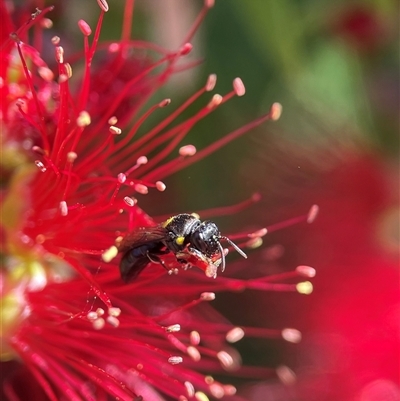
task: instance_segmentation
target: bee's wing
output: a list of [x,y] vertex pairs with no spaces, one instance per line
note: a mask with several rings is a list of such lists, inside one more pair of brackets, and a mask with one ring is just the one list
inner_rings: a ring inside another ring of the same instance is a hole
[[122,280],[126,283],[135,280],[138,276],[149,263],[150,261],[147,256],[142,256],[136,257],[129,252],[127,252],[122,256],[119,267]]
[[152,242],[156,242],[164,240],[168,237],[168,231],[162,226],[158,225],[153,227],[142,227],[135,230],[127,234],[123,239],[120,244],[118,248],[120,252],[125,252],[131,248],[141,246]]

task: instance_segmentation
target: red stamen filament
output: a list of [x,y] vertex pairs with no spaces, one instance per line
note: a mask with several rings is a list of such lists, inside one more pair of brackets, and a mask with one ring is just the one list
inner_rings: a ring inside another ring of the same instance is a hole
[[[120,152],[116,158],[118,161],[118,165],[122,161],[120,160],[129,155],[130,158],[132,158],[132,154],[127,151],[126,147],[132,139],[137,132],[140,127],[144,122],[152,113],[160,108],[160,102],[159,104],[154,105],[141,116],[137,122],[133,126],[127,135],[119,142],[115,145],[113,150],[113,154]],[[142,138],[135,142],[135,147],[138,147],[141,142],[143,142],[143,138]],[[150,133],[146,136],[148,141],[151,137],[147,137]],[[125,150],[125,156],[122,150]],[[154,136],[157,132],[156,133],[151,136]]]
[[13,36],[12,38],[11,35],[6,39],[0,48],[3,53],[4,51],[4,54],[9,53],[8,47],[12,46],[12,45],[14,41],[14,37],[20,37],[21,38],[26,37],[26,34],[33,25],[43,19],[43,18],[46,14],[54,9],[54,6],[50,6],[40,11],[42,12],[37,15],[33,15],[28,19],[26,23],[19,28],[18,29]]
[[134,7],[134,0],[127,0],[125,4],[125,8],[123,22],[121,37],[121,41],[123,42],[127,42],[129,40],[131,33],[133,17]]
[[90,69],[91,65],[96,49],[99,39],[103,20],[105,12],[102,10],[99,17],[95,31],[92,45],[89,49],[89,41],[87,36],[84,36],[85,67],[84,76],[83,78],[81,94],[79,97],[80,100],[78,108],[79,111],[84,110],[86,107],[90,86]]
[[82,86],[81,93],[79,97],[78,111],[84,110],[86,107],[89,92],[90,86],[90,71],[91,61],[90,56],[89,41],[88,36],[84,36],[84,47],[85,59],[84,76],[82,82]]
[[[84,161],[79,164],[79,167],[80,171],[85,171],[84,168],[91,165],[91,162],[101,155],[103,151],[107,154],[113,154],[112,149],[113,139],[114,135],[109,133],[106,138],[105,141],[100,144],[97,148],[92,150],[89,155],[84,158]],[[109,146],[109,150],[105,150],[108,148]],[[108,177],[103,177],[106,178]]]
[[93,291],[104,304],[109,308],[113,307],[109,297],[99,286],[99,285],[90,272],[78,262],[74,259],[66,257],[64,258],[90,285]]
[[[176,147],[193,127],[196,123],[215,110],[216,107],[211,107],[206,106],[200,110],[192,117],[171,129],[152,141],[152,148],[161,144],[170,138],[174,138],[167,147],[166,147],[153,158],[150,161],[142,171],[142,175],[145,171],[152,170],[152,172],[145,177],[151,181],[158,177],[158,174],[162,171],[169,171],[174,166],[180,163],[183,157],[181,156],[166,163],[158,168],[154,168],[160,161],[168,156]],[[217,106],[221,105],[235,95],[234,90],[223,97],[219,102]],[[146,153],[146,150],[149,150],[149,145],[140,151]]]
[[[232,215],[238,213],[243,210],[249,207],[260,200],[260,196],[257,192],[249,198],[239,203],[228,206],[219,207],[197,211],[196,212],[203,220],[212,217],[219,216]],[[170,214],[158,216],[154,217],[155,221],[162,222],[174,215],[178,213],[170,213]],[[241,234],[239,235],[231,235],[227,236],[231,239],[236,238],[242,238],[246,235]]]
[[296,217],[295,217],[266,227],[268,233],[269,233],[286,228],[307,220],[308,215],[304,215]]
[[199,298],[191,301],[187,303],[176,308],[172,309],[168,312],[162,315],[161,315],[154,317],[154,321],[157,322],[163,321],[164,320],[174,313],[178,311],[182,311],[188,309],[189,309],[205,301],[200,297]]
[[234,131],[203,149],[197,152],[196,154],[189,158],[184,159],[180,158],[175,159],[168,163],[155,169],[143,178],[149,180],[154,180],[154,178],[161,179],[174,173],[204,158],[230,142],[265,122],[266,121],[270,120],[270,113],[265,115]]
[[[189,98],[185,102],[154,128],[141,138],[138,139],[135,143],[135,149],[136,153],[132,155],[132,150],[125,147],[139,127],[145,120],[141,118],[134,126],[127,137],[115,146],[115,158],[116,160],[114,164],[123,162],[123,160],[127,158],[137,157],[141,154],[145,154],[167,140],[171,136],[177,131],[173,131],[171,135],[171,130],[157,138],[153,139],[158,133],[168,125],[206,91],[206,87],[203,87]],[[185,124],[181,123],[177,128],[177,129]]]
[[39,117],[39,126],[41,127],[39,130],[43,144],[43,148],[47,154],[48,152],[49,154],[50,146],[47,136],[47,132],[46,127],[44,121],[44,114],[38,99],[36,93],[30,73],[30,71],[28,70],[26,62],[22,52],[21,46],[21,42],[19,40],[17,36],[15,41],[19,55],[23,68],[27,82],[33,97],[35,104],[37,113]]
[[205,18],[208,12],[211,7],[209,6],[211,5],[209,1],[204,1],[204,3],[202,9],[189,31],[187,35],[182,42],[182,45],[191,41],[194,35]]
[[[152,71],[164,63],[170,60],[173,56],[169,55],[161,59],[142,71],[140,74],[136,75],[133,79],[126,83],[124,87],[111,105],[108,111],[108,114],[103,116],[97,124],[93,129],[94,131],[98,131],[102,129],[110,117],[112,115],[113,115],[118,106],[123,100],[133,85],[137,83],[148,75]],[[142,99],[142,103],[144,103],[146,99]]]
[[[70,97],[68,85],[68,80],[64,80],[59,83],[59,91],[60,95],[59,108],[59,117],[60,123],[57,125],[57,129],[55,134],[54,145],[53,143],[51,158],[56,161],[57,166],[59,162],[57,159],[55,152],[59,152],[62,150],[61,145],[66,136],[66,131],[68,126],[67,121],[69,117],[68,108],[68,101]],[[64,72],[63,63],[58,63],[59,67],[59,73],[61,77]],[[56,52],[58,51],[56,46]]]

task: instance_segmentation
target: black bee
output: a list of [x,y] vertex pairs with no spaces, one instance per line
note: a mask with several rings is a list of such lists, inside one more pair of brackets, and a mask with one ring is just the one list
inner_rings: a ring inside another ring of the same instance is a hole
[[[150,262],[162,264],[168,270],[160,256],[172,252],[181,264],[196,264],[211,265],[216,268],[217,264],[221,266],[221,271],[225,270],[225,252],[219,240],[226,240],[242,257],[247,258],[246,254],[228,238],[221,235],[216,224],[211,221],[201,221],[193,215],[187,214],[180,214],[170,218],[165,222],[153,227],[143,227],[129,233],[121,242],[119,246],[119,252],[123,253],[120,264],[120,273],[123,280],[127,282],[135,279]],[[218,262],[213,262],[218,255]],[[215,276],[215,273],[210,275]]]

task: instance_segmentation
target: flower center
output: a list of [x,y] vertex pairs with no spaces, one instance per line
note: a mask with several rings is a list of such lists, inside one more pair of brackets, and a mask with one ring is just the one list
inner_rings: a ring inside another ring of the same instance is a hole
[[1,266],[0,275],[0,312],[1,316],[0,335],[1,341],[0,360],[8,360],[14,357],[14,353],[9,341],[22,322],[30,316],[30,307],[27,299],[30,292],[41,291],[47,284],[52,283],[64,282],[73,278],[76,274],[68,263],[59,257],[47,252],[43,247],[23,233],[23,226],[24,218],[29,211],[30,205],[30,199],[28,189],[28,185],[36,171],[27,165],[20,165],[13,173],[10,180],[10,188],[2,203],[0,212],[2,219]]
[[8,360],[14,358],[14,353],[9,343],[9,341],[22,322],[30,316],[29,293],[32,292],[41,291],[48,283],[58,283],[67,281],[71,279],[76,275],[71,267],[63,260],[51,254],[47,253],[40,255],[32,253],[22,255],[3,255],[2,268],[0,272],[0,313],[1,317],[0,336],[1,341],[0,360]]

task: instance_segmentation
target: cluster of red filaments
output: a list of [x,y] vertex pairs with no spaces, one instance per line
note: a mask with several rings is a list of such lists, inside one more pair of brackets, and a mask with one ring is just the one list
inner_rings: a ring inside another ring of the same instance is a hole
[[[290,274],[246,280],[236,279],[223,276],[213,281],[193,268],[171,279],[157,264],[145,270],[140,279],[127,285],[121,283],[116,258],[104,256],[116,239],[137,228],[157,224],[138,205],[137,194],[146,195],[150,189],[165,191],[164,178],[201,159],[265,121],[279,119],[281,106],[274,103],[268,113],[200,150],[183,141],[193,126],[231,98],[244,95],[245,87],[239,78],[234,79],[232,91],[224,95],[212,94],[207,104],[186,120],[175,124],[176,119],[199,98],[213,91],[216,84],[216,75],[210,75],[205,85],[148,132],[138,135],[145,121],[155,112],[170,105],[170,99],[162,100],[140,113],[146,102],[172,75],[185,67],[176,64],[191,51],[190,40],[213,3],[207,0],[180,48],[174,53],[149,43],[132,41],[129,37],[133,11],[133,0],[126,1],[121,41],[113,43],[99,42],[102,21],[109,5],[99,0],[100,14],[94,34],[85,20],[78,23],[84,39],[83,78],[77,82],[68,59],[80,62],[79,55],[65,56],[60,37],[52,37],[56,67],[49,68],[40,55],[42,30],[52,27],[47,15],[52,9],[37,10],[25,25],[10,35],[1,48],[1,81],[3,142],[5,151],[21,155],[21,164],[13,171],[1,210],[17,218],[5,222],[7,264],[4,296],[11,296],[18,311],[5,339],[12,350],[25,365],[48,399],[55,401],[63,397],[76,400],[106,400],[109,395],[124,400],[161,400],[160,393],[182,401],[235,396],[236,390],[196,371],[235,373],[243,377],[266,377],[270,370],[242,367],[237,353],[229,344],[238,341],[245,335],[285,339],[297,343],[301,334],[295,329],[272,330],[231,326],[209,306],[217,291],[240,291],[247,289],[310,292],[311,283],[277,284],[279,280],[314,276],[314,269],[302,265]],[[267,232],[282,227],[273,226],[231,237],[242,247],[256,247]],[[11,377],[3,390],[11,400],[25,399]],[[211,212],[218,214],[235,212],[257,200],[257,195],[241,204]],[[135,57],[134,49],[144,49],[159,56],[157,61]],[[314,219],[317,210],[313,207],[308,214],[280,225]],[[28,45],[28,32],[33,26],[34,46]],[[101,58],[105,54],[106,58],[102,66],[96,66],[94,56]],[[110,84],[104,85],[101,78],[106,70]],[[26,273],[20,280],[15,272],[19,269]],[[112,92],[115,81],[119,83],[118,92]],[[127,78],[123,72],[127,69],[134,72]]]

